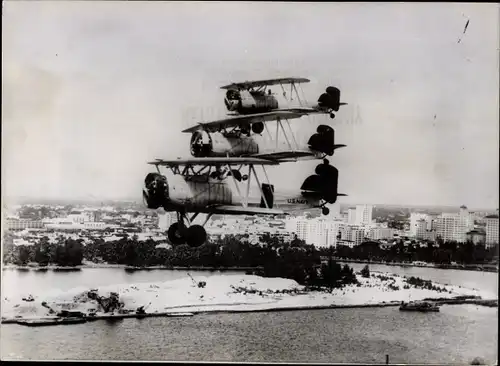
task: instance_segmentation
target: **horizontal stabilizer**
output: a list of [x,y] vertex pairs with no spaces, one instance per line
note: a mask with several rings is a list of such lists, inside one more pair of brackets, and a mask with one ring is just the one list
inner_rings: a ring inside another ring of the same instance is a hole
[[345,147],[348,145],[342,144],[334,144],[333,149],[335,150],[339,148]]
[[266,153],[260,153],[251,156],[258,158],[281,162],[291,161],[295,161],[301,158],[308,157],[315,158],[315,154],[310,151],[300,150],[299,152],[298,150],[294,151],[291,150],[289,151],[272,152]]

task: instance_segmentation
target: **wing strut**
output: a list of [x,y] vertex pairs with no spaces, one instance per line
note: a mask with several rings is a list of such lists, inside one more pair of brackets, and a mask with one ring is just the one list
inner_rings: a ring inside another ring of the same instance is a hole
[[290,123],[288,119],[286,119],[287,124],[291,134],[293,140],[296,148],[299,149],[299,147],[294,135],[293,130],[292,131]]
[[295,150],[290,143],[289,138],[288,140],[287,134],[284,128],[280,119],[277,122],[278,124],[281,128],[284,134],[284,137],[289,147],[292,151],[296,151]]
[[249,164],[248,173],[248,180],[247,185],[246,196],[244,202],[244,208],[247,208],[248,206],[249,195],[250,189],[251,175],[252,177],[251,171],[252,173],[252,164]]
[[242,201],[245,208],[246,208],[245,202],[242,195],[238,184],[231,170],[229,165],[227,165],[228,170],[229,168],[230,174],[235,185],[239,196]]

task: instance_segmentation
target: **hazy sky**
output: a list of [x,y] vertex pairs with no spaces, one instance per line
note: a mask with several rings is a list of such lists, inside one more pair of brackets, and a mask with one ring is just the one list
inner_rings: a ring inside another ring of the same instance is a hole
[[[330,160],[340,169],[339,190],[349,195],[342,202],[402,204],[435,204],[498,208],[499,150],[498,4],[446,4],[248,3],[68,2],[3,2],[2,125],[2,194],[52,198],[140,198],[143,178],[152,168],[145,164],[149,159],[188,156],[189,135],[179,132],[197,120],[224,117],[223,91],[218,88],[229,82],[271,77],[298,76],[312,79],[302,89],[313,102],[328,84],[338,86],[349,106],[342,108],[334,121],[322,116],[322,120],[335,126],[337,143],[348,144]],[[269,169],[270,177],[278,187],[297,188],[318,162],[298,162]],[[295,130],[313,132],[318,122],[305,119],[293,123]],[[468,18],[471,22],[461,42],[457,44]]]

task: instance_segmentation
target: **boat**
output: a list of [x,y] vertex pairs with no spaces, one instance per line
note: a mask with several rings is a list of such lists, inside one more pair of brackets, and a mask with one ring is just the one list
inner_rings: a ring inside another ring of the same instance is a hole
[[45,326],[65,324],[79,324],[84,323],[87,321],[85,318],[75,317],[67,317],[63,318],[41,319],[28,319],[18,320],[17,323],[21,325],[31,326],[35,327],[36,326]]
[[188,317],[193,316],[196,314],[189,312],[172,312],[167,314],[168,317]]
[[427,312],[438,312],[440,311],[439,306],[434,303],[426,302],[427,301],[424,301],[420,302],[411,302],[407,303],[403,302],[399,308],[400,311],[408,311]]

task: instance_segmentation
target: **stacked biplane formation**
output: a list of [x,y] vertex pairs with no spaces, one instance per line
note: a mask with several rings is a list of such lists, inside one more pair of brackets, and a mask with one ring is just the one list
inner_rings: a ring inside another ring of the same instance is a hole
[[[325,157],[334,155],[335,149],[346,146],[335,144],[335,134],[333,128],[327,125],[320,125],[303,146],[297,143],[288,121],[312,114],[329,114],[332,119],[341,105],[339,88],[328,87],[315,103],[308,106],[300,98],[296,85],[310,80],[302,78],[283,78],[278,79],[234,83],[223,87],[226,91],[224,102],[229,113],[228,118],[210,122],[200,123],[181,132],[191,133],[190,148],[193,158],[170,160],[157,159],[149,163],[156,166],[157,172],[146,175],[143,196],[147,208],[156,209],[162,207],[167,211],[177,211],[177,221],[168,228],[168,238],[173,245],[187,244],[192,247],[198,247],[206,241],[207,236],[204,226],[213,214],[256,215],[279,215],[312,208],[320,208],[325,216],[330,212],[325,205],[335,203],[342,194],[338,193],[338,171]],[[323,160],[295,193],[279,193],[269,181],[265,166],[311,159]],[[293,107],[281,107],[270,87],[280,85],[286,100],[291,104],[294,95],[300,105]],[[261,183],[254,167],[261,165],[266,182]],[[203,224],[193,224],[199,213],[208,214]],[[266,130],[272,144],[260,142],[258,138]],[[253,179],[260,193],[254,196],[249,192]],[[267,125],[272,122],[276,122],[276,132],[272,135]],[[280,130],[286,142],[284,148],[278,145]],[[286,95],[285,86],[290,86],[290,99]],[[161,173],[160,167],[168,168],[165,175]],[[287,124],[289,132],[284,129]]]

